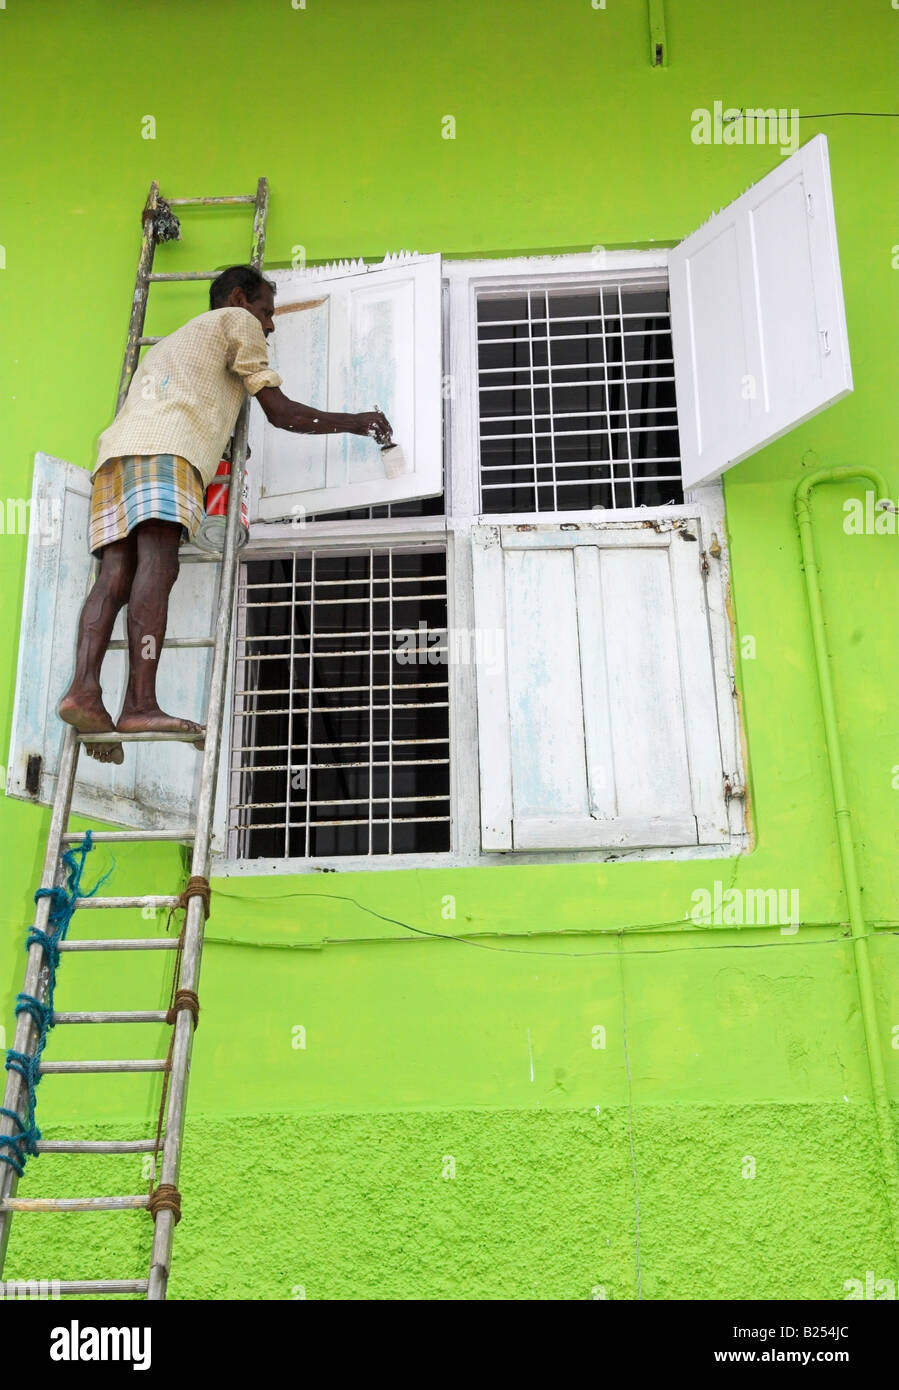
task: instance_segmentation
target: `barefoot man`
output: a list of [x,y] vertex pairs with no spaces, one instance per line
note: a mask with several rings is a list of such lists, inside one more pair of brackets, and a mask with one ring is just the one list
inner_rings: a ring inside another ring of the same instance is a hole
[[[161,711],[156,698],[156,674],[165,636],[169,594],[179,572],[178,546],[194,536],[204,513],[204,490],[215,474],[247,394],[256,397],[272,426],[308,434],[349,433],[369,436],[381,444],[390,442],[391,426],[380,411],[357,414],[329,412],[293,402],[280,389],[282,378],[269,367],[265,338],[274,330],[274,286],[250,266],[232,266],[210,285],[210,309],[148,349],[137,369],[119,414],[99,439],[90,508],[89,547],[100,559],[100,570],[80,615],[74,678],[58,707],[59,716],[82,733],[160,731],[198,734],[193,746],[203,749],[204,726]],[[114,724],[102,701],[100,670],[118,611],[128,604],[129,678],[118,722]],[[122,763],[124,755],[120,744],[85,744],[88,753],[102,762]]]

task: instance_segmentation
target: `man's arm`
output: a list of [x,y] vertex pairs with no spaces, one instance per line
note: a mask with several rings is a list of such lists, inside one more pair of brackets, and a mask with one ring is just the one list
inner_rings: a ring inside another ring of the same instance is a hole
[[371,437],[380,445],[391,442],[392,435],[391,426],[381,411],[356,414],[326,411],[292,401],[278,387],[266,386],[258,390],[256,397],[270,423],[277,428],[304,434],[327,434],[344,432]]

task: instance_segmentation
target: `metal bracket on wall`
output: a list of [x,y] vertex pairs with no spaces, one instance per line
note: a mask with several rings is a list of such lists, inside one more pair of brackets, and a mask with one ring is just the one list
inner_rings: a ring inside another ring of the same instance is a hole
[[668,65],[664,0],[649,0],[649,22],[651,46],[651,66],[656,67],[664,67]]

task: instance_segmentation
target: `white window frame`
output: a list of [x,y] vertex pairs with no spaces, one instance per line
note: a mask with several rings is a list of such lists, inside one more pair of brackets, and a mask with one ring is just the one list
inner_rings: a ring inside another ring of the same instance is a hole
[[[237,860],[219,854],[212,864],[217,877],[492,865],[729,858],[748,849],[743,748],[735,684],[734,635],[728,609],[729,567],[723,489],[720,480],[687,493],[682,504],[624,509],[500,514],[479,512],[479,437],[476,296],[483,291],[532,286],[660,285],[667,288],[668,251],[663,249],[520,257],[497,260],[444,260],[444,372],[451,385],[444,418],[445,516],[307,522],[300,528],[289,522],[254,522],[243,557],[261,558],[291,548],[348,550],[373,546],[445,544],[447,557],[448,627],[475,630],[472,572],[472,528],[478,525],[565,524],[602,521],[602,525],[660,517],[698,520],[701,532],[696,561],[707,565],[706,588],[723,770],[734,794],[728,801],[729,840],[720,845],[548,852],[482,852],[481,847],[476,675],[474,665],[449,663],[451,850],[444,852]],[[232,722],[229,717],[222,750],[230,768]]]

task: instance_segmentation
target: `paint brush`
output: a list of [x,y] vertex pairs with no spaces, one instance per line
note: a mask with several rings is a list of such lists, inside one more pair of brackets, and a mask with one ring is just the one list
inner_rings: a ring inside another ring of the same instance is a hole
[[395,478],[406,472],[406,459],[401,447],[391,442],[381,447],[381,455],[387,478]]
[[[391,436],[386,444],[380,446],[382,459],[386,476],[391,479],[398,477],[407,471],[406,459],[401,447],[394,442]],[[374,410],[379,412],[379,407],[375,405]]]

